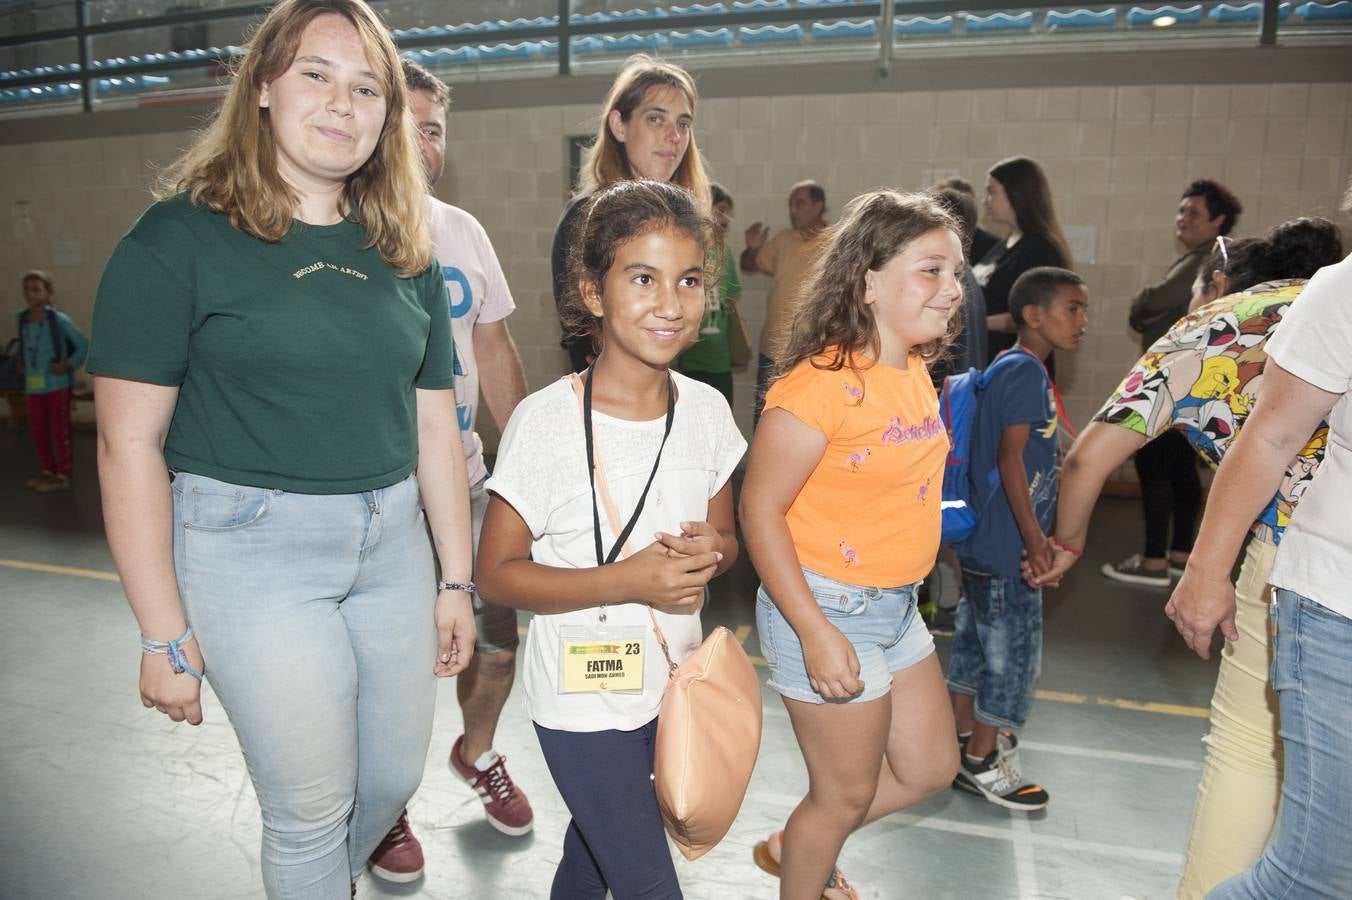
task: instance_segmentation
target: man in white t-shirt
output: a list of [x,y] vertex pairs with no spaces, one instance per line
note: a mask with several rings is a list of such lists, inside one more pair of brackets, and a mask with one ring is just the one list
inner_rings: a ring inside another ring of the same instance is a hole
[[[404,71],[429,186],[428,203],[431,237],[447,286],[456,359],[455,395],[470,484],[474,542],[476,549],[488,499],[483,487],[488,476],[481,440],[474,429],[480,388],[500,432],[527,391],[521,359],[505,322],[516,306],[486,231],[474,217],[430,194],[443,171],[449,87],[422,67],[405,60]],[[530,832],[534,817],[528,801],[507,772],[504,759],[492,747],[497,722],[512,688],[519,635],[514,609],[486,605],[474,595],[477,636],[475,652],[468,668],[457,679],[457,694],[464,721],[464,733],[453,743],[448,761],[451,771],[477,791],[492,827],[515,837]],[[387,880],[402,882],[417,880],[423,870],[423,854],[404,814],[370,858],[371,872]]]

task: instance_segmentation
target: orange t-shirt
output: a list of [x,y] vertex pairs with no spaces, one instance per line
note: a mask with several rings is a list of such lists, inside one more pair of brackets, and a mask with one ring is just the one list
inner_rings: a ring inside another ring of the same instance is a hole
[[923,361],[913,353],[905,370],[860,359],[858,375],[847,367],[837,371],[816,368],[811,363],[826,364],[829,355],[801,362],[788,374],[774,383],[767,394],[765,409],[782,408],[827,437],[826,450],[785,516],[801,565],[835,580],[867,587],[889,588],[919,582],[933,567],[940,542],[942,478],[950,442],[940,416],[937,395]]

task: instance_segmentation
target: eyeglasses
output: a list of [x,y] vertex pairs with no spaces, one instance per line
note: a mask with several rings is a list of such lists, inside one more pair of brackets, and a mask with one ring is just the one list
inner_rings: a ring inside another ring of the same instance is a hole
[[1218,235],[1215,240],[1215,245],[1221,255],[1224,268],[1228,268],[1230,260],[1227,245],[1229,240],[1226,236]]

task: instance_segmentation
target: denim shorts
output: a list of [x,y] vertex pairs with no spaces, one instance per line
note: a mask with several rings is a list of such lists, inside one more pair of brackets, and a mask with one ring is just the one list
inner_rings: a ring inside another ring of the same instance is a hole
[[[859,661],[863,692],[845,702],[856,703],[879,699],[890,692],[893,673],[913,666],[934,652],[933,640],[917,610],[918,584],[889,588],[864,587],[836,581],[806,568],[802,570],[811,592],[830,623],[837,627],[853,646]],[[806,671],[802,646],[794,630],[762,585],[757,594],[756,621],[761,648],[770,670],[769,686],[789,699],[818,704],[826,702],[812,687]]]
[[982,724],[1007,728],[1022,728],[1030,709],[1040,671],[1042,646],[1042,590],[1030,587],[1020,578],[985,574],[965,569],[962,573],[963,595],[958,608],[947,680],[949,690],[975,697],[974,715]]

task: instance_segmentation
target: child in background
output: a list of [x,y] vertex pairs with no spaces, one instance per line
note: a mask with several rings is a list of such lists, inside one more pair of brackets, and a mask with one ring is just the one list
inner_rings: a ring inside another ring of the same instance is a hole
[[713,211],[715,250],[721,271],[719,284],[707,294],[708,302],[695,344],[681,355],[679,363],[681,371],[693,378],[717,388],[731,406],[733,402],[732,358],[729,340],[729,310],[740,298],[742,288],[735,260],[725,241],[726,229],[733,219],[734,209],[733,199],[721,185],[715,183],[710,185]]
[[[586,900],[682,897],[650,777],[659,706],[668,682],[667,653],[678,664],[701,644],[700,610],[708,580],[731,566],[737,555],[730,474],[746,448],[726,402],[716,390],[669,369],[679,352],[692,341],[703,317],[710,226],[688,191],[665,182],[620,181],[596,195],[582,217],[568,268],[565,315],[599,333],[601,350],[591,368],[530,395],[516,408],[500,444],[478,556],[479,593],[486,601],[533,611],[523,656],[526,705],[554,780],[572,816],[550,896],[555,900]],[[592,672],[612,673],[598,684]]]
[[972,501],[982,511],[971,537],[955,547],[962,567],[963,596],[958,609],[948,680],[963,758],[954,786],[1011,809],[1038,810],[1048,805],[1048,793],[1039,786],[1025,782],[1016,762],[1017,739],[1010,730],[1024,726],[1041,663],[1042,608],[1040,588],[1030,588],[1021,575],[1021,557],[1026,553],[1035,574],[1050,568],[1054,549],[1048,537],[1054,523],[1057,488],[1057,433],[1059,399],[1043,363],[1053,349],[1076,349],[1087,327],[1087,290],[1080,276],[1058,267],[1036,267],[1022,274],[1011,287],[1009,308],[1018,329],[1018,341],[1007,353],[1020,354],[993,372],[979,402],[971,449]]
[[22,277],[22,289],[27,309],[17,315],[17,327],[20,340],[20,366],[23,375],[30,435],[42,465],[42,473],[25,481],[26,488],[42,493],[69,490],[73,474],[73,455],[71,441],[71,395],[74,382],[73,374],[83,363],[88,351],[88,341],[67,315],[51,306],[54,287],[51,275],[34,269]]
[[785,826],[756,847],[756,864],[779,877],[783,900],[852,900],[858,896],[834,866],[845,839],[857,827],[920,801],[950,783],[958,764],[949,730],[954,724],[932,640],[917,610],[917,585],[933,567],[940,540],[940,493],[948,443],[927,366],[940,356],[961,328],[963,250],[958,223],[929,197],[878,190],[855,199],[825,237],[825,248],[809,277],[754,440],[741,501],[742,532],[762,582],[756,612],[760,644],[770,668],[769,685],[781,694],[807,765],[810,789]]

